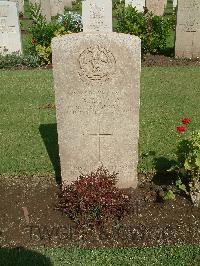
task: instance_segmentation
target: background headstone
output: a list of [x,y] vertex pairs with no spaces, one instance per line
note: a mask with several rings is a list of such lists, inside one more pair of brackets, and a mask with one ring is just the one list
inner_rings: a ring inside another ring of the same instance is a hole
[[177,6],[177,1],[179,0],[173,0],[173,8],[175,9]]
[[56,16],[58,14],[62,14],[64,13],[65,1],[63,0],[50,0],[51,8],[51,16]]
[[125,6],[131,5],[136,8],[136,10],[140,12],[144,12],[145,2],[145,0],[126,0],[125,2]]
[[64,6],[68,8],[71,8],[72,6],[72,0],[64,0]]
[[95,0],[97,1],[91,0],[86,0],[82,2],[82,10],[83,28],[83,32],[112,32],[112,1],[110,0]]
[[10,1],[18,3],[17,4],[18,12],[24,14],[24,0],[10,0]]
[[164,10],[166,5],[166,0],[146,0],[146,5],[147,9],[155,15],[160,16],[162,16],[164,14]]
[[49,22],[51,21],[51,9],[50,0],[41,0],[40,4],[41,6],[41,12],[44,17],[45,15],[45,17],[48,23]]
[[41,6],[41,14],[46,18],[47,22],[50,22],[51,20],[51,9],[50,0],[29,0],[29,4],[35,5],[36,4]]
[[0,1],[0,52],[3,53],[21,52],[22,51],[21,44],[21,35],[19,25],[19,19],[18,14],[17,5],[15,2],[5,1]]
[[175,53],[176,57],[184,57],[189,58],[196,57],[200,57],[200,1],[198,0],[179,0],[178,2],[177,21],[176,32]]

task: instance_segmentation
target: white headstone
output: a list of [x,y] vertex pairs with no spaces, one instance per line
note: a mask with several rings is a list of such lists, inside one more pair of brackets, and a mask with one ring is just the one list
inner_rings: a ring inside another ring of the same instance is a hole
[[72,0],[64,0],[64,6],[68,8],[71,8],[72,6]]
[[0,1],[0,52],[5,53],[20,52],[22,51],[21,44],[21,35],[19,25],[19,20],[17,6],[15,2],[4,1]]
[[175,9],[177,6],[177,0],[173,0],[173,8]]
[[51,16],[56,16],[58,14],[62,14],[64,13],[65,1],[63,0],[50,0],[51,8]]
[[166,4],[166,0],[146,0],[146,5],[147,9],[155,15],[159,16],[163,16],[164,14],[164,12]]
[[144,12],[145,2],[145,0],[126,0],[125,2],[125,6],[131,5],[136,8],[136,10],[140,12]]
[[40,4],[41,6],[41,11],[42,15],[46,18],[47,22],[50,22],[51,20],[51,9],[50,0],[41,0]]
[[82,3],[82,12],[83,28],[83,32],[112,32],[112,0],[84,0]]
[[24,14],[24,0],[10,0],[10,1],[18,3],[17,4],[18,12]]
[[[96,170],[101,165],[107,168],[110,172],[114,171],[119,173],[118,186],[124,188],[137,186],[138,139],[139,137],[139,119],[140,85],[141,57],[141,43],[138,37],[130,35],[108,32],[104,32],[105,28],[102,23],[101,26],[102,31],[95,31],[93,20],[91,18],[91,27],[87,21],[87,27],[93,31],[66,35],[61,37],[54,38],[52,42],[54,81],[56,96],[57,122],[62,180],[65,185],[75,181],[81,172],[86,174]],[[106,15],[102,11],[100,19]],[[107,27],[107,20],[102,19],[106,22]]]
[[179,0],[178,3],[177,17],[176,34],[175,51],[175,55],[178,57],[185,57],[189,58],[196,57],[200,57],[200,1],[198,0]]

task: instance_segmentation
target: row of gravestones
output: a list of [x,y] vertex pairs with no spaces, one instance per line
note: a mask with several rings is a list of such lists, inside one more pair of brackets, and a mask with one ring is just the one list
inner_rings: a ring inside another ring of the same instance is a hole
[[[53,39],[52,43],[54,83],[56,96],[56,109],[60,158],[63,183],[68,184],[75,180],[80,173],[87,173],[103,165],[111,171],[119,172],[119,178],[118,187],[137,187],[137,173],[139,126],[140,79],[141,65],[141,43],[139,37],[112,32],[112,0],[84,0],[83,5],[83,33],[70,34]],[[199,34],[200,30],[200,5],[199,0],[179,0],[178,7],[177,41],[176,54],[183,56],[196,56],[200,54]],[[4,41],[5,45],[17,43],[19,31],[16,3],[0,1],[0,41]]]
[[[64,9],[65,7],[70,8],[72,7],[72,0],[29,0],[29,3],[35,5],[33,4],[41,5],[41,11],[42,13],[46,18],[49,22],[51,20],[51,16],[56,16],[59,12],[59,14],[63,14],[64,13]],[[24,14],[24,0],[9,0],[7,1],[15,2],[17,3],[18,11],[19,13]],[[1,1],[3,0],[0,0]]]
[[[200,55],[200,11],[200,0],[193,0],[189,1],[185,0],[179,0],[177,18],[176,36],[175,53],[176,57],[199,57]],[[0,0],[0,52],[6,51],[10,52],[21,51],[21,47],[20,32],[18,15],[15,0],[14,2],[4,1]],[[97,28],[101,31],[101,27],[105,28],[107,27],[112,28],[112,4],[111,0],[106,1],[100,0],[87,0],[82,2],[84,12],[83,13],[83,21],[84,27],[93,30],[93,28]],[[88,26],[88,14],[92,14],[91,10],[95,10],[95,16],[92,25],[91,22]],[[102,23],[102,10],[104,10],[105,16],[107,22]],[[55,12],[54,14],[58,12],[58,9],[55,8]],[[18,4],[20,1],[18,0]],[[46,2],[46,0],[42,3]]]
[[32,5],[37,4],[41,6],[41,12],[43,16],[45,16],[47,21],[50,21],[51,19],[51,17],[55,16],[58,14],[63,14],[64,12],[65,7],[70,8],[72,7],[72,0],[29,0],[29,3],[34,4]]
[[[10,53],[18,51],[20,52],[22,51],[21,42],[21,34],[19,20],[19,13],[24,13],[24,0],[0,0],[0,53],[6,53],[6,52]],[[51,21],[51,16],[55,16],[55,15],[64,13],[64,7],[72,7],[72,0],[29,0],[29,3],[34,4],[41,4],[41,10],[42,14],[46,17],[47,21]]]
[[[131,5],[136,8],[137,11],[142,12],[143,12],[145,7],[154,14],[160,16],[162,16],[164,14],[164,10],[167,4],[167,0],[125,0],[125,4],[126,6]],[[173,8],[176,8],[177,4],[177,0],[173,0]]]

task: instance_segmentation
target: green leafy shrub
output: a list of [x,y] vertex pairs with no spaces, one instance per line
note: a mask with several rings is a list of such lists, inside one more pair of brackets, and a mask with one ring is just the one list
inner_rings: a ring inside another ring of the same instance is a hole
[[66,11],[63,15],[59,15],[57,19],[58,23],[64,27],[65,31],[70,32],[75,32],[73,33],[80,32],[83,30],[82,17],[78,13],[69,11]]
[[[182,125],[178,126],[176,129],[180,137],[180,139],[176,153],[177,157],[177,164],[172,167],[169,171],[175,171],[178,175],[178,179],[175,184],[178,189],[185,192],[185,194],[189,194],[195,206],[200,206],[200,130],[195,131],[190,133],[188,129],[190,122],[190,118],[182,118]],[[170,194],[168,190],[168,197]]]
[[81,175],[78,180],[69,185],[65,187],[60,197],[61,197],[59,208],[77,223],[99,223],[103,222],[117,218],[121,218],[126,209],[128,201],[128,196],[116,187],[117,179],[117,174],[115,173],[110,174],[107,170],[101,167],[97,171],[87,175]]
[[30,6],[30,14],[32,21],[32,25],[29,29],[30,36],[32,36],[29,50],[30,53],[36,55],[40,58],[42,64],[50,64],[52,60],[51,42],[52,38],[63,35],[73,32],[78,32],[82,30],[82,23],[81,16],[75,13],[68,11],[63,15],[59,15],[56,19],[48,23],[45,18],[41,13],[40,9],[40,5],[35,4]]
[[124,6],[120,6],[117,11],[117,31],[123,33],[130,34],[138,36],[141,40],[142,44],[142,53],[164,53],[166,48],[167,41],[167,37],[169,36],[172,26],[170,20],[159,16],[155,16],[151,13],[141,13],[137,11],[134,7],[130,6],[126,7]]
[[56,36],[57,31],[62,27],[57,23],[53,22],[47,23],[46,19],[41,13],[40,9],[40,5],[34,4],[36,5],[30,5],[30,16],[32,20],[32,24],[30,28],[29,27],[29,32],[32,38],[31,37],[31,42],[29,45],[29,51],[32,55],[36,55],[40,58],[41,64],[50,64],[51,62],[51,39]]
[[23,55],[19,53],[15,52],[16,53],[8,54],[4,54],[6,55],[0,54],[0,69],[6,69],[20,67],[38,67],[40,64],[41,63],[39,57],[36,55]]

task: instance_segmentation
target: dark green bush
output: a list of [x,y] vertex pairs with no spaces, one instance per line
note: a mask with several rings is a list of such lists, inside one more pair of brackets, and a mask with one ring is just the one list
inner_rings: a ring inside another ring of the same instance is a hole
[[164,53],[166,48],[167,39],[170,33],[172,27],[172,23],[168,19],[159,16],[155,16],[151,13],[139,13],[136,9],[131,6],[126,7],[121,5],[116,12],[117,18],[117,31],[123,33],[135,35],[141,38],[142,44],[142,53]]

